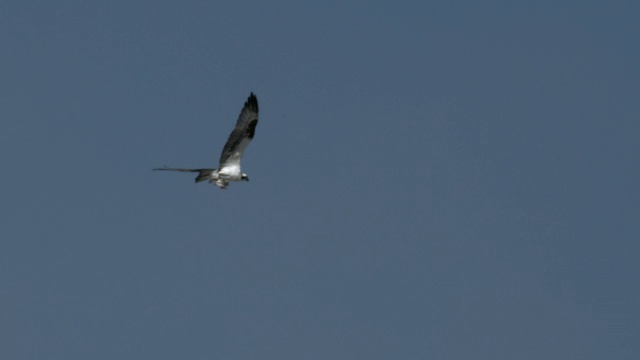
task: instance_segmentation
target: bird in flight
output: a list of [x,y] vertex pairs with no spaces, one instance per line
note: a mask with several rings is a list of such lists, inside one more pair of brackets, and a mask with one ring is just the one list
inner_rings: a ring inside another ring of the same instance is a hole
[[234,129],[231,133],[221,153],[219,165],[218,169],[199,169],[177,168],[162,167],[153,169],[156,170],[186,172],[197,172],[198,176],[194,179],[196,183],[208,180],[210,183],[214,183],[222,189],[225,189],[231,181],[249,181],[247,174],[241,172],[241,159],[244,151],[251,140],[254,136],[256,127],[258,120],[258,103],[257,98],[252,92],[245,103],[243,108],[240,113]]

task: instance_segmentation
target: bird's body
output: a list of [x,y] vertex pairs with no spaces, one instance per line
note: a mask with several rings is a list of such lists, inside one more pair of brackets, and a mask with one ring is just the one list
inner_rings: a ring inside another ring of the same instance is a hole
[[231,181],[249,181],[248,175],[241,171],[241,159],[244,151],[255,134],[255,130],[258,120],[258,105],[257,98],[252,92],[245,103],[237,121],[236,126],[230,135],[225,145],[221,154],[219,167],[216,169],[203,169],[173,168],[165,167],[153,169],[154,170],[162,170],[184,172],[198,172],[195,182],[207,181],[214,183],[222,189],[226,188]]

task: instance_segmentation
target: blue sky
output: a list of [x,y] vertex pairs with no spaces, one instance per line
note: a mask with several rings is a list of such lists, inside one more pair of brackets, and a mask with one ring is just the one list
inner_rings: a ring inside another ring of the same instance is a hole
[[[0,178],[0,323],[0,357],[8,359],[359,359],[636,359],[640,353],[640,302],[638,257],[640,90],[639,5],[633,1],[309,2],[104,1],[4,1],[0,6],[0,158],[5,173]],[[243,159],[243,169],[252,179],[222,191],[209,184],[194,184],[191,174],[151,172],[157,166],[213,167],[249,92],[257,93],[261,112],[256,134]]]

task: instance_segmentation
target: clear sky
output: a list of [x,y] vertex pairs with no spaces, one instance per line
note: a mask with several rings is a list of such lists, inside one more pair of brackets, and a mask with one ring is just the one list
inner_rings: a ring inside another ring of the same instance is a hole
[[[0,359],[640,359],[640,305],[639,266],[640,3],[636,1],[86,1],[2,1],[0,5],[0,337]],[[243,159],[243,169],[252,179],[221,190],[211,184],[193,184],[193,174],[151,172],[155,166],[213,167],[250,91],[257,94],[261,112],[256,134]]]

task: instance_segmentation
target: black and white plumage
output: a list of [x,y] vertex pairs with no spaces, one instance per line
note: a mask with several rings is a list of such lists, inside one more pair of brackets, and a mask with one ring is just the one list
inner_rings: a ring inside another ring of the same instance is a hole
[[231,181],[249,181],[247,174],[241,172],[241,161],[243,153],[251,140],[254,136],[259,114],[257,97],[252,92],[245,103],[243,108],[239,116],[234,129],[231,133],[221,153],[219,167],[216,169],[199,169],[177,168],[161,167],[152,170],[162,170],[184,172],[199,172],[195,180],[196,183],[207,180],[211,183],[214,183],[222,189],[225,189]]

